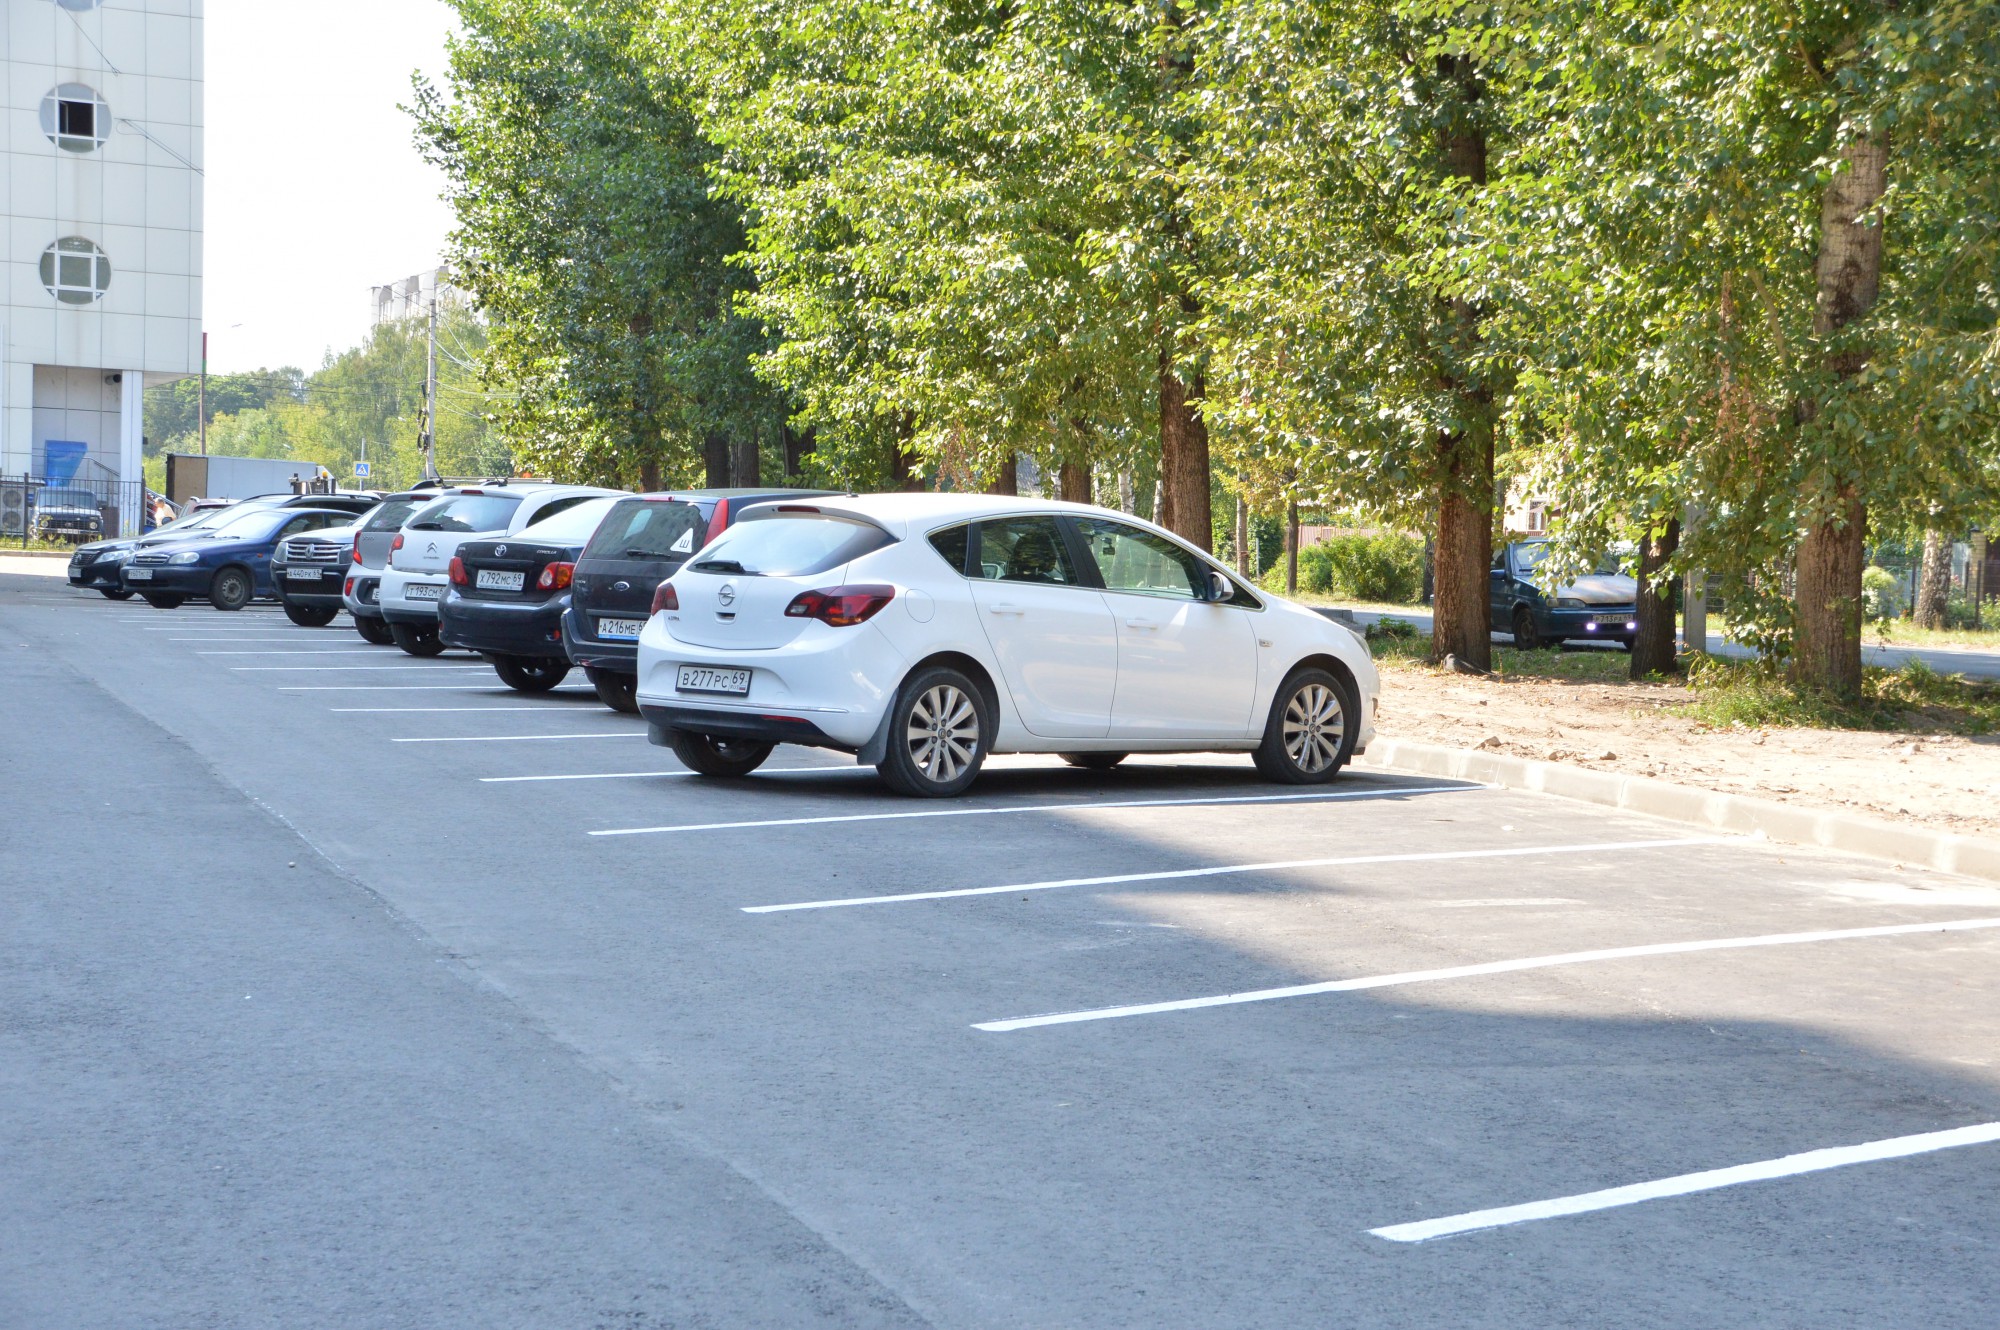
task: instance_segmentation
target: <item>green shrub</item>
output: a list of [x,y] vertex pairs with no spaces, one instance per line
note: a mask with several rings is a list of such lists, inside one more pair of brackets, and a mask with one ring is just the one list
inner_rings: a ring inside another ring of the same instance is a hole
[[1301,582],[1305,582],[1305,555],[1325,566],[1325,593],[1354,601],[1412,605],[1422,597],[1423,545],[1416,537],[1392,533],[1377,534],[1337,536],[1310,548],[1302,554]]
[[1862,581],[1865,613],[1870,620],[1883,620],[1899,616],[1904,610],[1904,583],[1902,578],[1882,567],[1872,565],[1865,568]]

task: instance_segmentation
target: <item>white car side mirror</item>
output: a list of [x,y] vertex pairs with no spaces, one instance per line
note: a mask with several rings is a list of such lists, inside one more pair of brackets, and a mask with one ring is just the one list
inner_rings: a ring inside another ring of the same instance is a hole
[[1211,569],[1208,573],[1208,599],[1215,603],[1225,603],[1232,599],[1235,593],[1235,588],[1229,579],[1222,573]]

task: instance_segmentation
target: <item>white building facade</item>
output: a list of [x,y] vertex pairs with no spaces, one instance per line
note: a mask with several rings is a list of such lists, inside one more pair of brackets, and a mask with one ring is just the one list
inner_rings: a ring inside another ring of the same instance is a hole
[[123,493],[117,526],[135,530],[143,466],[143,389],[200,372],[203,197],[203,0],[0,0],[5,9],[6,169],[0,180],[6,279],[0,307],[0,478],[30,476],[55,484],[69,480]]

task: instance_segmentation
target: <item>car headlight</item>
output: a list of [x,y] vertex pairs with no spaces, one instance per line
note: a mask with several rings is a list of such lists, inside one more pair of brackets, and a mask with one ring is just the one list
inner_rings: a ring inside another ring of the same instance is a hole
[[1584,607],[1584,602],[1580,599],[1572,597],[1558,597],[1555,602],[1556,608],[1575,609],[1580,609]]
[[193,564],[199,561],[201,555],[195,551],[185,551],[171,555],[167,563],[174,565],[184,565]]

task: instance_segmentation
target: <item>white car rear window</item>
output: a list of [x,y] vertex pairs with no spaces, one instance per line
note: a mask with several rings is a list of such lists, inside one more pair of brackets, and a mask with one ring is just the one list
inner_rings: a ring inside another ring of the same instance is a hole
[[827,516],[790,514],[742,522],[730,528],[687,567],[693,572],[737,575],[808,576],[829,570],[892,543],[892,537],[874,525]]

